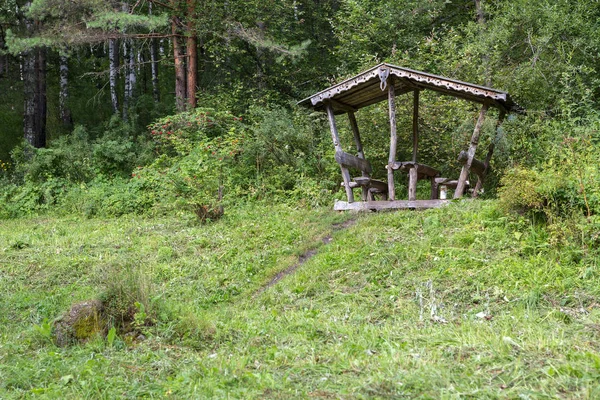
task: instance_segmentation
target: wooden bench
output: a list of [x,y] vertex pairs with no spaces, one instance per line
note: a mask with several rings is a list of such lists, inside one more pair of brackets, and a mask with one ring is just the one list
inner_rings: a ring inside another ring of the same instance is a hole
[[[370,201],[374,200],[373,195],[377,194],[382,196],[384,200],[387,200],[388,187],[387,183],[379,180],[373,179],[370,176],[372,172],[372,167],[369,161],[365,159],[346,153],[342,151],[337,151],[335,155],[336,161],[344,168],[352,168],[361,171],[362,176],[353,178],[349,184],[352,189],[359,187],[362,189],[362,201]],[[345,186],[343,182],[341,186]]]
[[[438,178],[434,178],[435,189],[435,193],[437,199],[438,198],[440,194],[440,188],[441,186],[445,186],[448,188],[455,190],[458,184],[458,179],[447,178],[441,177],[436,177]],[[465,185],[465,190],[468,190],[470,187],[470,182],[466,180]]]
[[437,187],[434,179],[440,175],[440,171],[434,168],[424,164],[420,164],[412,161],[406,162],[395,162],[390,165],[393,170],[398,170],[406,172],[409,174],[409,179],[408,194],[409,200],[416,200],[416,186],[418,180],[429,179],[431,183],[431,199],[438,199]]

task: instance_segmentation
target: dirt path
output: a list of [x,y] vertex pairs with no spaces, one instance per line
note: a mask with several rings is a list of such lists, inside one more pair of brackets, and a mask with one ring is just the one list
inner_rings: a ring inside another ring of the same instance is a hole
[[[306,262],[316,254],[319,248],[315,247],[300,255],[297,262],[284,270],[281,271],[267,283],[260,288],[255,294],[256,297],[276,284],[282,279],[293,273]],[[349,228],[355,224],[357,219],[352,218],[341,223],[337,223],[332,225],[333,232]],[[325,245],[329,244],[333,240],[332,235],[328,235],[321,238],[321,242]]]

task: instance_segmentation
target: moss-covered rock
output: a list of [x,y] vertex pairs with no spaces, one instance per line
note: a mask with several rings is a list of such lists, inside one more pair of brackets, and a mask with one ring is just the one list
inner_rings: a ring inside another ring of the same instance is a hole
[[102,303],[97,300],[90,300],[77,303],[72,306],[70,310],[57,320],[55,324],[54,336],[56,344],[61,347],[78,342],[85,342],[98,335],[106,333],[106,323],[102,315]]

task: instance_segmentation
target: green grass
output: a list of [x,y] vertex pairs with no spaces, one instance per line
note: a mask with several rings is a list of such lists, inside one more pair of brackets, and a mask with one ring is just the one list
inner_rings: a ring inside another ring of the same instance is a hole
[[[355,215],[285,207],[246,206],[207,226],[172,217],[101,220],[39,218],[3,221],[0,229],[0,398],[115,398],[119,397],[226,398],[600,398],[600,275],[598,250],[555,244],[542,226],[501,214],[492,200],[454,204],[444,209]],[[126,269],[143,272],[152,284],[150,296],[156,311],[156,324],[145,329],[146,340],[130,345],[120,336],[110,344],[103,338],[69,348],[54,347],[48,336],[49,324],[74,302],[97,297],[114,274]],[[317,246],[318,252],[296,271],[262,293],[256,294],[278,272],[296,263],[299,255]],[[354,217],[357,224],[336,232],[332,225]],[[321,239],[330,234],[334,239],[325,246]]]

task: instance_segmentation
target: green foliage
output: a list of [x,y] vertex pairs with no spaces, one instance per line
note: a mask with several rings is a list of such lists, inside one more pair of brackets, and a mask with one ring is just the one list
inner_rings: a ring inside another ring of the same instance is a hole
[[131,14],[127,13],[111,11],[105,11],[100,13],[96,13],[93,17],[86,22],[86,28],[95,28],[105,30],[105,31],[116,30],[122,31],[139,28],[143,28],[152,31],[165,27],[169,24],[169,18],[168,14],[152,15],[153,16]]
[[242,155],[245,168],[247,183],[258,198],[265,196],[275,196],[281,201],[294,192],[302,197],[319,201],[319,197],[323,197],[323,193],[313,193],[302,196],[298,189],[308,184],[308,181],[319,182],[318,186],[324,190],[335,188],[335,183],[338,179],[336,170],[335,175],[331,171],[332,152],[328,135],[322,135],[327,128],[324,124],[322,115],[305,113],[297,109],[292,111],[282,108],[268,108],[256,107],[251,110],[250,117],[252,122],[249,128],[250,138],[246,141]]
[[100,272],[99,283],[104,288],[99,298],[102,305],[102,316],[111,327],[115,327],[120,334],[131,332],[141,332],[145,326],[153,323],[155,314],[155,308],[150,299],[153,295],[149,277],[139,266],[129,265],[124,267],[108,266]]
[[107,335],[107,343],[109,347],[113,347],[114,342],[117,336],[116,332],[116,328],[114,326],[110,328]]
[[162,154],[151,164],[134,172],[132,178],[150,186],[154,186],[161,203],[161,207],[186,209],[195,212],[201,220],[217,218],[222,214],[223,188],[230,189],[232,185],[233,171],[237,167],[236,158],[240,152],[244,136],[240,131],[240,119],[226,112],[220,112],[210,109],[197,109],[192,112],[182,113],[161,119],[149,127],[150,133],[154,138],[157,151]]

